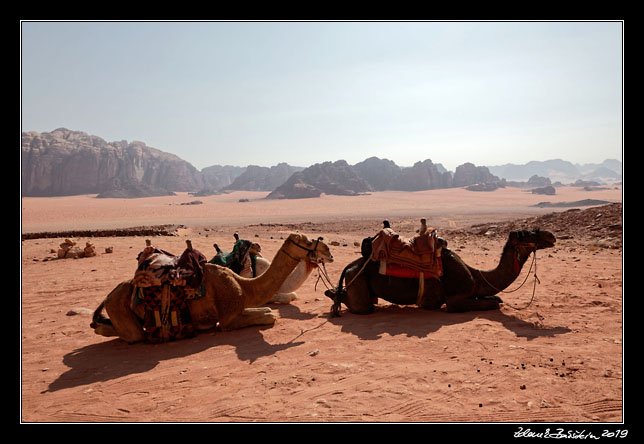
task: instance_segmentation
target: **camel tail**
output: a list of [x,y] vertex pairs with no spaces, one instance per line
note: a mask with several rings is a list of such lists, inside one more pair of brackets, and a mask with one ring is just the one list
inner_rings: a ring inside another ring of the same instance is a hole
[[102,312],[104,307],[105,301],[102,301],[94,312],[90,326],[91,328],[95,329],[101,325],[112,325],[111,320],[103,315]]

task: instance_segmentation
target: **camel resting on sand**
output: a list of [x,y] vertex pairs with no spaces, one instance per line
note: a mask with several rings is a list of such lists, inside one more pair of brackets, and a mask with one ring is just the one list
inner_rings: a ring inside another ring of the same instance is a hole
[[[277,319],[270,308],[261,306],[269,301],[300,261],[307,261],[312,263],[333,262],[333,257],[327,245],[323,243],[321,238],[310,240],[306,235],[294,233],[288,236],[265,272],[256,278],[245,278],[224,267],[208,263],[204,265],[203,278],[205,293],[202,297],[188,300],[188,307],[193,326],[198,330],[206,330],[217,326],[222,330],[231,330],[253,325],[272,325]],[[144,316],[142,304],[134,305],[132,296],[134,287],[131,279],[120,283],[95,310],[91,326],[97,334],[105,336],[117,336],[130,343],[138,342],[146,339],[142,321]],[[103,307],[108,315],[108,319],[102,315]]]
[[[443,275],[438,279],[424,279],[424,289],[419,296],[419,280],[399,277],[386,276],[379,274],[379,265],[368,257],[359,258],[347,265],[342,272],[338,286],[334,289],[325,291],[325,295],[334,301],[332,312],[337,316],[343,303],[352,314],[366,314],[373,313],[378,297],[394,304],[407,305],[416,304],[425,309],[439,309],[444,302],[447,312],[459,312],[498,309],[502,300],[496,294],[506,289],[518,276],[522,267],[530,255],[540,249],[553,247],[556,240],[554,235],[547,231],[533,230],[519,230],[510,232],[498,265],[495,269],[484,271],[476,269],[466,264],[457,254],[446,247],[442,247],[441,256]],[[345,287],[343,281],[348,282]]]
[[[243,256],[232,260],[231,263],[227,263],[226,258],[232,254],[222,250],[217,244],[213,244],[218,254],[209,262],[221,265],[227,264],[225,266],[237,272],[240,276],[249,278],[259,276],[265,272],[269,267],[271,263],[269,260],[261,256],[261,246],[257,243],[241,239],[236,231],[234,234],[235,242],[241,252],[243,250]],[[314,269],[317,268],[317,264],[303,259],[296,267],[287,278],[278,291],[268,302],[271,303],[288,304],[296,299],[296,292],[306,280]]]

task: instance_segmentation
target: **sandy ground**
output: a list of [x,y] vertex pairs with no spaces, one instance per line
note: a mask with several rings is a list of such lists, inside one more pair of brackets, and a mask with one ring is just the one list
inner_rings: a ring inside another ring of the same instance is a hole
[[[559,237],[556,247],[538,253],[538,286],[533,304],[521,311],[504,304],[500,311],[454,314],[393,305],[381,300],[375,313],[363,317],[343,311],[341,317],[329,318],[330,302],[315,272],[298,292],[298,298],[289,305],[271,305],[279,318],[273,327],[251,327],[233,332],[206,331],[191,339],[162,344],[128,344],[119,339],[96,336],[89,327],[91,312],[116,284],[133,276],[137,255],[144,246],[144,237],[92,237],[97,257],[58,260],[50,250],[57,249],[63,237],[22,240],[21,277],[21,422],[327,422],[618,423],[623,421],[623,264],[621,232],[610,240],[592,231],[595,224],[586,222],[583,234],[570,227],[550,230]],[[209,257],[214,254],[213,243],[232,247],[234,231],[261,244],[265,257],[272,258],[289,232],[297,231],[340,243],[331,247],[335,260],[326,269],[336,283],[344,266],[360,254],[354,243],[377,232],[386,217],[403,236],[412,236],[419,217],[425,217],[469,265],[487,270],[497,265],[505,236],[484,234],[486,225],[526,219],[568,210],[531,207],[541,201],[559,202],[594,199],[622,202],[621,188],[590,192],[577,188],[559,188],[556,196],[537,196],[514,187],[485,193],[453,189],[411,193],[385,192],[357,197],[324,196],[316,200],[262,201],[266,193],[237,192],[227,195],[194,198],[184,193],[169,197],[138,199],[97,199],[92,196],[22,199],[22,232],[126,227],[167,223],[185,225],[176,236],[154,237],[154,245],[176,254],[183,252],[186,238]],[[532,279],[520,291],[502,296],[509,305],[526,306],[532,295]],[[198,199],[201,205],[179,205]],[[82,246],[88,238],[75,238]],[[527,267],[515,284],[523,281]]]

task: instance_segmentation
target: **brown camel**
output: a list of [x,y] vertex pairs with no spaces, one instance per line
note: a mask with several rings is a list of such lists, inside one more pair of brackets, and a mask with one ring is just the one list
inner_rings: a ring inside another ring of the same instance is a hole
[[[276,318],[269,307],[259,307],[268,302],[300,261],[308,261],[312,263],[333,262],[333,257],[327,245],[323,243],[321,238],[310,240],[303,234],[290,234],[278,251],[266,272],[255,278],[243,278],[229,269],[213,264],[205,264],[203,278],[205,293],[202,297],[188,300],[188,307],[193,325],[197,330],[206,330],[217,326],[222,330],[231,330],[253,325],[272,325]],[[134,305],[132,296],[134,288],[131,279],[120,283],[95,310],[91,326],[97,334],[105,336],[117,336],[130,343],[138,342],[145,339],[143,325],[144,310],[142,304]],[[110,319],[105,318],[101,313],[104,307]]]
[[[400,305],[411,305],[416,304],[426,309],[439,309],[445,303],[447,312],[459,312],[498,309],[502,300],[496,294],[506,289],[518,276],[522,267],[532,252],[536,255],[536,250],[554,246],[555,236],[548,231],[530,231],[522,230],[510,232],[497,267],[488,271],[482,271],[469,266],[455,253],[445,246],[441,251],[443,275],[440,279],[425,279],[423,295],[419,298],[419,280],[380,275],[378,263],[371,261],[365,264],[369,257],[357,259],[344,268],[337,287],[324,293],[334,301],[333,314],[339,314],[340,304],[344,304],[352,314],[368,314],[374,311],[378,298]],[[343,280],[347,282],[347,286],[343,288]]]

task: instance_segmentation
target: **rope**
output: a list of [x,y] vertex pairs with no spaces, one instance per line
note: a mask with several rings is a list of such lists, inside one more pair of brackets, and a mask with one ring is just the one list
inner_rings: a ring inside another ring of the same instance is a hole
[[[314,291],[317,291],[317,284],[321,279],[323,283],[327,289],[327,290],[333,288],[333,285],[331,280],[328,275],[328,273],[326,270],[324,262],[322,262],[320,268],[319,264],[317,268],[318,270],[318,279],[317,279],[314,287]],[[327,281],[328,283],[330,285],[327,285]]]
[[534,279],[532,296],[529,302],[525,307],[516,307],[510,304],[504,302],[504,304],[511,308],[515,310],[523,310],[528,308],[533,302],[536,291],[536,286],[537,282],[540,283],[540,281],[537,275],[536,252],[536,247],[533,251],[533,260],[531,264],[525,279],[520,285],[520,286],[513,290],[507,291],[502,290],[497,288],[488,281],[485,277],[481,270],[479,270],[479,273],[485,282],[491,287],[498,292],[507,294],[512,293],[520,289],[526,283],[534,264]]
[[362,272],[368,263],[372,260],[370,256],[369,258],[366,259],[363,265],[359,271],[352,279],[344,288],[345,291],[355,280]]

